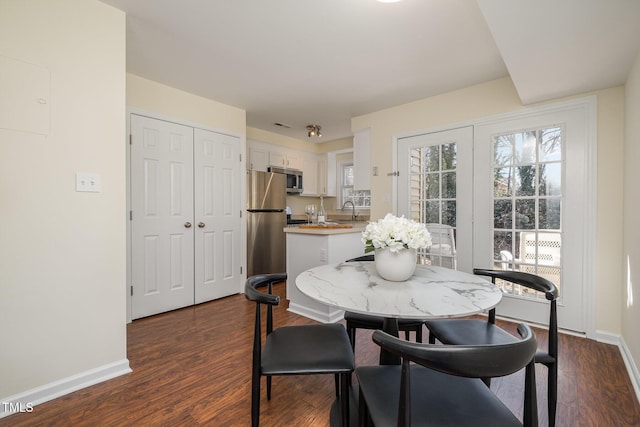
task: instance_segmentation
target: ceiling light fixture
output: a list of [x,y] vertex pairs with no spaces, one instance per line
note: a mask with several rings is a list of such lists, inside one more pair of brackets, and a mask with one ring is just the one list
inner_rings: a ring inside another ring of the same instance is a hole
[[322,135],[321,132],[321,125],[317,125],[313,124],[315,125],[307,125],[306,128],[308,132],[308,137],[310,138],[316,135],[319,139]]

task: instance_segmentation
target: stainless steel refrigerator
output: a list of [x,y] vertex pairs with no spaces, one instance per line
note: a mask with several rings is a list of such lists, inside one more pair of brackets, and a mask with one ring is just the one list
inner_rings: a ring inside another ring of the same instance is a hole
[[286,272],[286,241],[283,229],[286,225],[286,176],[282,174],[256,171],[248,171],[247,182],[247,206],[246,210],[247,222],[247,277],[257,274],[278,273]]

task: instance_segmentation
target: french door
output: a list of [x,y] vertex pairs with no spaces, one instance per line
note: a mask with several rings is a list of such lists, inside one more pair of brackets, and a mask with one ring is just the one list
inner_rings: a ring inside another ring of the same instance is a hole
[[237,293],[241,290],[240,257],[240,177],[239,138],[143,116],[131,114],[131,253],[132,319],[151,315]]
[[[398,139],[396,157],[399,174],[396,187],[398,213],[423,222],[437,222],[454,226],[459,269],[470,272],[474,267],[525,271],[548,278],[559,288],[558,313],[559,324],[562,328],[582,332],[586,330],[586,306],[585,287],[590,259],[590,234],[593,227],[587,222],[591,211],[590,158],[594,139],[590,126],[591,103],[576,102],[462,128]],[[499,315],[544,324],[548,322],[548,308],[543,295],[524,288],[500,284],[506,294],[498,308]]]
[[[475,126],[475,155],[474,220],[478,226],[474,227],[474,265],[478,267],[524,271],[545,277],[559,288],[558,319],[561,328],[582,332],[586,330],[585,266],[590,264],[588,260],[588,202],[591,191],[587,186],[590,169],[588,165],[589,144],[590,140],[587,111],[578,105]],[[543,294],[515,286],[504,285],[505,295],[498,309],[501,315],[544,324],[548,322],[548,308]]]

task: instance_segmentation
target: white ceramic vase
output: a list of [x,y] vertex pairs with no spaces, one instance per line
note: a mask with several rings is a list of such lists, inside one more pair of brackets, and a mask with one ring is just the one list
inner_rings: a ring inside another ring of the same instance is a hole
[[375,251],[375,264],[378,274],[384,279],[390,281],[404,281],[410,278],[413,274],[416,268],[417,253],[416,249],[403,249],[398,252],[392,252],[387,248],[377,248]]

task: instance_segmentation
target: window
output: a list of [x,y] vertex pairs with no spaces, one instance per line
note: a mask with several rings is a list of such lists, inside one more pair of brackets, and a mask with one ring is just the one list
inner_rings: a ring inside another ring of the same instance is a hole
[[422,223],[446,224],[452,227],[456,227],[456,190],[457,144],[453,142],[443,144],[413,148],[410,152],[412,169],[410,177],[411,193],[415,196],[411,200],[411,218]]
[[[562,236],[561,222],[562,190],[563,131],[558,125],[493,136],[493,252],[495,268],[510,270],[519,270],[539,275],[549,279],[560,289]],[[543,294],[511,284],[506,291],[519,296],[535,298],[544,298]]]
[[352,201],[356,209],[370,209],[371,203],[370,190],[354,190],[354,173],[353,162],[345,162],[340,164],[340,178],[339,207],[343,206],[346,201]]

